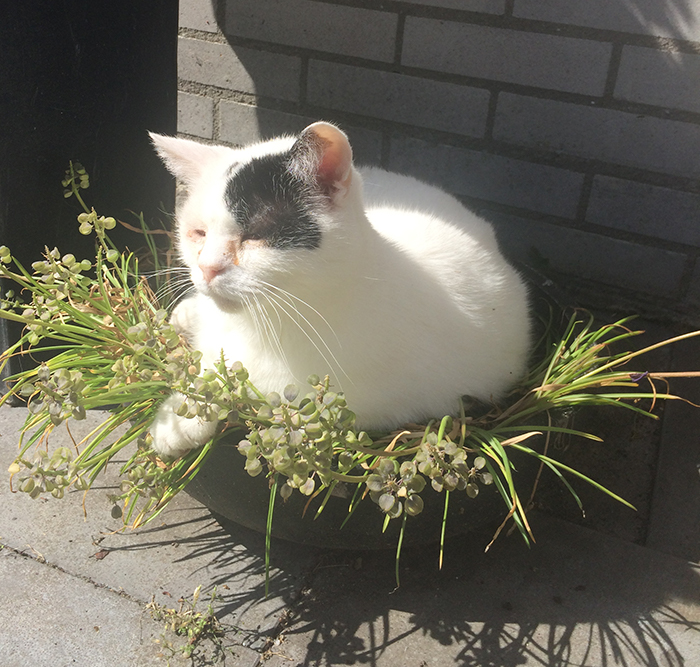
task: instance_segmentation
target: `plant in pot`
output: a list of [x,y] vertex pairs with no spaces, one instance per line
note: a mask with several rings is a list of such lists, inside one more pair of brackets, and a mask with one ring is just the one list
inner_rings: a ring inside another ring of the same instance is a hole
[[[168,321],[169,275],[151,231],[141,225],[150,272],[142,274],[143,258],[115,247],[107,232],[117,224],[114,218],[101,216],[84,203],[81,194],[90,181],[81,166],[72,164],[64,181],[67,196],[75,196],[84,210],[77,216],[82,234],[96,234],[95,259],[83,260],[50,249],[27,270],[12,258],[10,249],[0,246],[0,276],[16,284],[2,299],[0,315],[24,326],[22,338],[1,356],[48,354],[47,360],[10,378],[10,393],[27,400],[28,414],[17,457],[9,468],[13,488],[36,498],[47,493],[59,499],[70,489],[87,491],[112,459],[127,452],[127,461],[120,466],[121,486],[113,496],[113,514],[134,527],[155,518],[184,487],[214,511],[258,530],[270,535],[329,546],[395,547],[398,555],[406,540],[440,542],[441,548],[450,532],[461,532],[498,518],[494,540],[510,520],[528,543],[532,536],[527,517],[528,495],[543,469],[549,469],[578,498],[566,477],[579,477],[621,502],[627,502],[549,454],[549,437],[560,432],[596,441],[597,435],[573,430],[556,418],[559,413],[586,405],[613,405],[654,417],[643,400],[677,399],[671,392],[657,392],[653,381],[665,376],[635,370],[632,363],[648,350],[700,333],[695,332],[636,351],[614,351],[637,334],[622,321],[598,328],[585,312],[574,311],[556,337],[546,327],[539,346],[541,356],[504,406],[491,406],[478,415],[443,416],[388,433],[369,433],[355,429],[355,416],[342,393],[334,391],[327,378],[311,375],[305,387],[290,385],[281,393],[262,394],[251,382],[246,367],[221,358],[214,368],[202,372],[201,353],[191,348]],[[149,430],[161,402],[175,391],[183,397],[177,415],[217,423],[216,434],[205,445],[174,460],[162,460],[153,450]],[[72,419],[80,420],[92,409],[108,409],[106,419],[73,449],[50,447],[50,433]]]

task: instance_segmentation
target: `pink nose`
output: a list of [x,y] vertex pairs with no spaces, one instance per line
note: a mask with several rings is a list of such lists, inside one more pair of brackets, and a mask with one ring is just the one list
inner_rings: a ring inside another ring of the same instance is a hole
[[216,265],[199,265],[199,267],[202,272],[205,282],[208,284],[218,275],[222,273],[226,270],[226,266]]

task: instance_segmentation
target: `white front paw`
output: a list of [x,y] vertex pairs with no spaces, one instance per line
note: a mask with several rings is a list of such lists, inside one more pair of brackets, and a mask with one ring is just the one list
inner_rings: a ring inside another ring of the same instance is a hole
[[174,309],[170,316],[169,321],[178,333],[186,337],[191,339],[198,317],[196,297],[190,297],[180,302]]
[[178,458],[192,449],[202,446],[213,437],[216,429],[216,422],[207,422],[198,417],[190,418],[178,416],[175,411],[181,406],[184,399],[183,394],[173,394],[166,399],[160,407],[154,420],[150,430],[153,440],[153,448],[160,457]]

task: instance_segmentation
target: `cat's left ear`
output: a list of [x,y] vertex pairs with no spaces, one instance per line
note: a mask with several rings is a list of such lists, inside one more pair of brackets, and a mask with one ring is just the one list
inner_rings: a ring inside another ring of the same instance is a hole
[[352,150],[347,136],[338,127],[326,122],[317,122],[305,128],[292,148],[291,169],[304,179],[311,179],[327,194],[334,203],[342,199],[347,193],[352,182]]
[[229,159],[233,149],[223,146],[212,146],[180,138],[148,133],[158,154],[168,169],[174,176],[188,185],[192,185],[203,173],[207,165],[216,160]]

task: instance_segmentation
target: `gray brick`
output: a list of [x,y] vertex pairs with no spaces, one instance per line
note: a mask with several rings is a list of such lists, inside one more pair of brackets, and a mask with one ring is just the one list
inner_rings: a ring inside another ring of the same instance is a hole
[[198,137],[210,139],[213,137],[213,116],[214,100],[203,96],[189,94],[182,92],[178,92],[177,125],[178,132]]
[[[220,103],[220,137],[223,142],[238,145],[242,145],[285,134],[296,134],[308,125],[320,119],[240,104],[222,99]],[[381,157],[382,138],[380,133],[365,129],[342,124],[342,128],[346,131],[352,144],[355,161],[359,164],[378,164]]]
[[579,39],[413,17],[408,17],[405,27],[402,61],[405,65],[439,71],[569,92],[598,95],[603,93],[612,48],[610,44]]
[[299,58],[240,47],[233,48],[227,44],[215,43],[192,39],[180,38],[178,42],[178,76],[183,79],[232,90],[295,101],[299,98],[300,75],[301,67]]
[[434,183],[458,195],[464,195],[548,214],[571,218],[575,216],[583,180],[582,174],[551,167],[503,157],[482,152],[429,143],[413,138],[391,139],[390,168],[398,172],[407,173]]
[[700,112],[700,55],[681,53],[660,52],[654,49],[631,46],[625,46],[623,51],[615,89],[615,97],[626,100],[696,112]]
[[493,136],[500,140],[541,149],[661,172],[689,177],[700,177],[700,126],[684,122],[667,120],[607,109],[501,93],[499,97]]
[[587,221],[613,228],[620,229],[688,245],[700,246],[700,195],[620,179],[596,175],[586,215]]
[[519,17],[602,29],[683,39],[696,40],[700,39],[700,4],[692,0],[681,0],[677,2],[654,0],[564,0],[515,0],[514,16]]
[[215,16],[215,6],[218,0],[180,0],[179,5],[179,26],[183,28],[187,28],[209,32],[217,32],[218,28]]
[[340,54],[388,62],[393,61],[398,20],[396,15],[385,12],[304,0],[228,0],[226,11],[226,32],[231,35]]
[[513,216],[499,215],[493,218],[501,245],[507,254],[527,261],[533,248],[548,261],[552,268],[562,273],[615,286],[636,290],[642,293],[662,295],[671,298],[678,292],[687,256],[680,253],[662,250],[579,230],[570,229],[524,219]]
[[311,61],[309,67],[307,98],[309,103],[322,107],[347,111],[357,114],[466,135],[479,137],[484,136],[490,96],[489,91],[449,83],[433,81],[411,76],[320,61]]
[[[423,6],[428,6],[452,9],[493,14],[503,14],[505,9],[505,0],[420,0],[419,4]],[[416,4],[416,0],[406,0],[411,3]]]

